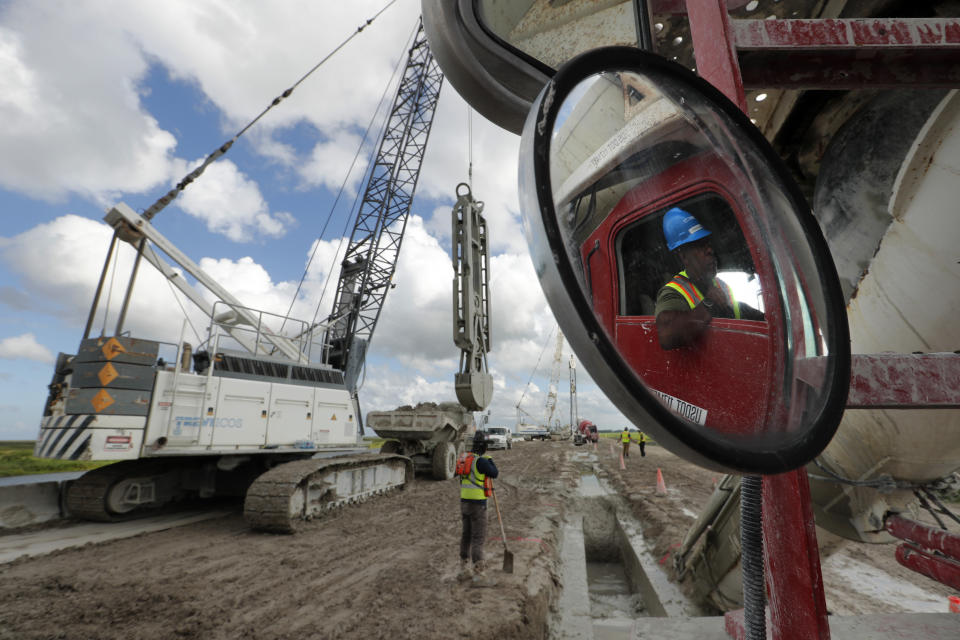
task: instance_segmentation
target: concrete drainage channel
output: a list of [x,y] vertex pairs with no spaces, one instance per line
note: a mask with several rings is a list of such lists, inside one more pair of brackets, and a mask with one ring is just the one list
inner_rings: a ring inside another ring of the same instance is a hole
[[573,458],[583,465],[578,495],[563,530],[561,579],[563,588],[551,628],[552,640],[612,640],[668,637],[673,639],[694,638],[700,640],[727,639],[722,616],[705,617],[700,607],[686,598],[658,564],[643,536],[641,528],[616,492],[609,490],[592,472],[595,454],[578,452]]

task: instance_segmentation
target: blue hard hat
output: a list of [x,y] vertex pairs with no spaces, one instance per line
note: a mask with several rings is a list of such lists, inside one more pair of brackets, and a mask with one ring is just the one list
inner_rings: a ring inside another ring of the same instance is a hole
[[711,235],[711,232],[704,228],[692,214],[675,206],[665,213],[663,219],[663,230],[668,249],[672,251],[682,245],[693,242]]

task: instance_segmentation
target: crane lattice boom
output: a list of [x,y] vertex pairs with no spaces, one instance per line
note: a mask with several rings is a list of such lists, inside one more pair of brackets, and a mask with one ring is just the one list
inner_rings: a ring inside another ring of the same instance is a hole
[[428,46],[421,20],[368,181],[344,259],[326,340],[328,364],[344,371],[348,388],[353,391],[369,343],[380,315],[394,272],[443,80],[443,76]]

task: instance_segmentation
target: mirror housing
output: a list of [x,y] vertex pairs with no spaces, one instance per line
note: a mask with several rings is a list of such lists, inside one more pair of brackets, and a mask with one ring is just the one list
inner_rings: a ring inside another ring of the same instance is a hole
[[844,409],[849,381],[850,354],[846,312],[832,259],[816,220],[780,159],[747,117],[715,88],[686,69],[659,56],[633,48],[611,47],[589,51],[563,65],[537,98],[525,124],[520,153],[520,192],[525,231],[544,292],[565,335],[595,381],[626,417],[672,451],[706,467],[742,473],[781,473],[801,466],[817,456],[832,438]]

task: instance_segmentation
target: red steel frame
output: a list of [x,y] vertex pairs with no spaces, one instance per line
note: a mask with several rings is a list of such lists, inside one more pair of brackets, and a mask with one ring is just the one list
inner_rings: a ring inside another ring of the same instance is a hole
[[[955,87],[960,85],[960,19],[747,20],[731,22],[725,0],[685,0],[698,72],[746,112],[744,85],[754,88],[814,88]],[[830,634],[808,480],[804,469],[763,478],[763,524],[765,565],[773,640],[830,639]],[[960,356],[953,354],[853,355],[849,408],[960,407]],[[936,557],[909,543],[897,548],[899,562],[936,579],[960,576],[960,563]],[[918,524],[892,518],[889,526],[914,542],[925,544]],[[734,637],[743,637],[743,615],[727,615],[727,632]]]

